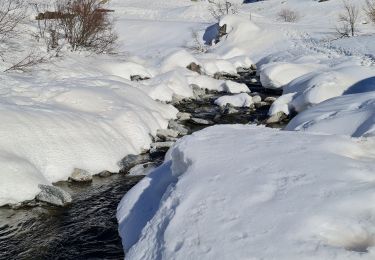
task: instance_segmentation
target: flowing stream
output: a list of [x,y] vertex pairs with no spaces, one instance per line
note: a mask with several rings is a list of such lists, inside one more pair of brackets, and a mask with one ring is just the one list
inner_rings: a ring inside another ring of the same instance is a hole
[[[94,177],[93,183],[87,184],[63,182],[58,185],[72,194],[73,203],[66,207],[61,208],[50,206],[24,207],[19,209],[5,208],[0,208],[0,259],[33,259],[37,260],[48,259],[123,259],[124,255],[120,238],[117,231],[116,210],[117,206],[124,194],[132,188],[143,177],[139,176],[130,176],[123,174],[116,174],[106,178]],[[239,123],[243,124],[254,123],[261,123],[266,119],[269,106],[264,106],[252,111],[247,108],[238,109],[238,112],[226,114],[215,118],[220,108],[213,104],[214,99],[223,94],[213,93],[200,100],[189,100],[174,104],[180,112],[188,112],[194,117],[212,121],[216,124],[222,124]],[[262,92],[262,96],[273,96],[274,94],[267,93],[258,85],[248,83],[249,75],[244,74],[238,81],[246,83],[252,91]],[[183,124],[192,132],[202,129],[208,125],[187,122]],[[152,158],[155,164],[161,163],[163,154]]]

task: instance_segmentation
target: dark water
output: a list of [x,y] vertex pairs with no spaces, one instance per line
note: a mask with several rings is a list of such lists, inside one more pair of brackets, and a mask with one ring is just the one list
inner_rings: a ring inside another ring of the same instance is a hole
[[[63,208],[44,206],[18,209],[0,208],[0,259],[34,259],[38,260],[51,259],[123,259],[124,255],[118,231],[116,216],[116,208],[124,194],[132,188],[142,177],[132,177],[121,174],[117,174],[107,178],[95,177],[93,183],[85,185],[64,182],[58,185],[71,193],[73,197],[73,202],[70,206]],[[269,105],[252,111],[247,108],[238,109],[237,113],[218,116],[220,108],[213,104],[215,99],[222,94],[216,93],[202,100],[190,101],[183,101],[175,105],[180,111],[190,113],[195,117],[210,120],[217,124],[242,123],[240,124],[259,123],[266,119]],[[259,85],[248,83],[249,75],[245,75],[237,82],[245,82],[253,92],[259,92],[264,96],[274,96],[276,93],[268,93]],[[206,125],[199,125],[186,121],[185,126],[192,132],[208,127]],[[158,158],[153,158],[156,163],[160,163],[163,154],[161,153]]]
[[52,207],[43,207],[27,208],[15,210],[6,208],[0,209],[0,259],[100,259],[123,259],[124,255],[120,238],[117,231],[116,210],[118,204],[125,193],[141,179],[141,177],[130,177],[118,174],[107,178],[95,178],[90,187],[80,184],[65,183],[64,188],[73,194],[73,203],[69,206],[64,208]]

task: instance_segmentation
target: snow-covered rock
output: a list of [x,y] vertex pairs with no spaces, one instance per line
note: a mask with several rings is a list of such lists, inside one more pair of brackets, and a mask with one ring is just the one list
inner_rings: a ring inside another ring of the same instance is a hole
[[237,93],[242,93],[242,92],[246,93],[250,93],[250,89],[248,88],[246,84],[240,83],[235,82],[230,80],[226,80],[224,85],[223,88],[225,92],[236,94]]
[[232,95],[228,95],[222,96],[215,100],[215,104],[222,107],[227,105],[228,104],[229,104],[235,107],[250,107],[252,106],[254,102],[252,97],[246,93],[242,93],[240,94]]
[[76,182],[91,182],[93,178],[92,179],[92,174],[85,170],[77,168],[75,168],[72,173],[69,177],[69,180]]

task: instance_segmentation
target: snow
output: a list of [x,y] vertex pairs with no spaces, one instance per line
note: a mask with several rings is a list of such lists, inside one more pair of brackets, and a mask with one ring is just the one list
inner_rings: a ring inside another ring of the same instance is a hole
[[161,67],[161,71],[163,72],[167,72],[179,67],[181,67],[185,68],[192,63],[199,65],[199,64],[198,60],[185,50],[180,50],[167,56],[162,63]]
[[286,128],[286,130],[298,130],[302,131],[326,133],[332,134],[347,135],[355,137],[365,136],[366,137],[375,136],[375,91],[371,92],[347,95],[334,98],[321,103],[299,114],[290,122]]
[[120,224],[120,230],[127,259],[326,259],[371,259],[375,258],[373,219],[374,211],[372,206],[374,173],[374,139],[353,139],[345,137],[325,135],[311,135],[297,132],[279,131],[260,127],[232,125],[212,127],[196,133],[179,141],[168,154],[164,164],[146,177],[125,196],[119,205],[117,217]]
[[[106,170],[115,172],[119,170],[118,162],[127,154],[136,154],[149,147],[152,141],[150,135],[155,135],[158,128],[167,128],[169,119],[175,118],[177,110],[171,106],[158,103],[147,96],[144,92],[125,83],[119,77],[90,77],[61,79],[54,82],[45,82],[46,86],[40,86],[38,79],[26,81],[22,78],[16,81],[11,82],[12,75],[4,81],[11,85],[1,85],[3,92],[1,96],[0,111],[2,122],[0,129],[1,136],[0,141],[1,152],[0,167],[10,171],[2,171],[0,186],[0,205],[19,202],[32,199],[39,191],[38,184],[49,184],[62,180],[67,180],[74,168],[84,169],[93,174]],[[9,92],[3,91],[8,88]]]
[[[204,53],[183,52],[180,48],[188,27],[193,25],[206,43],[211,43],[219,27],[209,22],[208,1],[166,1],[129,1],[131,17],[147,20],[168,21],[172,29],[177,22],[182,26],[175,39],[165,43],[170,50],[155,46],[147,56],[154,59],[143,64],[151,65],[150,73],[158,70],[163,73],[136,86],[154,99],[169,101],[178,96],[192,96],[191,86],[232,93],[214,101],[218,105],[250,106],[253,101],[246,86],[230,81],[215,80],[211,77],[218,73],[237,74],[237,68],[257,65],[262,84],[266,87],[283,91],[283,95],[274,102],[269,111],[269,116],[281,111],[286,114],[299,113],[285,129],[295,131],[278,131],[262,127],[233,125],[208,128],[180,140],[170,149],[162,166],[154,170],[125,195],[118,208],[117,217],[127,259],[371,259],[375,258],[372,198],[372,184],[374,180],[374,81],[375,74],[373,55],[375,38],[371,24],[359,24],[358,37],[333,40],[337,18],[343,3],[337,0],[322,2],[309,0],[259,1],[241,5],[241,1],[234,1],[240,5],[239,14],[222,17],[219,26],[227,25],[227,34]],[[285,23],[278,20],[277,13],[284,8],[291,8],[300,14],[300,20],[293,23]],[[184,68],[192,62],[200,64],[204,75],[189,72]],[[363,5],[364,0],[359,0],[357,5]],[[361,12],[361,20],[366,19]]]
[[252,97],[249,95],[245,93],[240,93],[242,94],[230,95],[226,95],[222,96],[217,99],[216,99],[214,103],[219,106],[224,106],[228,104],[229,104],[236,107],[249,107],[254,103]]
[[260,68],[260,80],[263,87],[271,89],[279,89],[285,86],[293,80],[298,78],[301,76],[317,70],[320,66],[313,64],[303,64],[281,63],[272,63],[265,65]]
[[228,92],[229,93],[239,93],[243,92],[248,93],[250,92],[250,90],[247,86],[246,84],[234,82],[235,81],[226,80],[224,86],[224,91]]

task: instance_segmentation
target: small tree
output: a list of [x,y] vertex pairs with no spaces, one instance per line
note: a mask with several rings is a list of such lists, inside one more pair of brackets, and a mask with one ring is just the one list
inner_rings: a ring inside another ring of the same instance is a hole
[[340,14],[338,19],[341,24],[339,25],[341,26],[336,27],[336,30],[340,37],[346,37],[355,36],[355,34],[357,30],[357,23],[359,16],[359,10],[357,6],[347,1],[344,1],[343,4],[344,9],[343,13]]
[[212,16],[213,17],[218,21],[220,20],[222,16],[230,14],[234,14],[238,13],[238,6],[229,1],[225,0],[224,1],[220,0],[209,0],[210,4],[209,11]]
[[114,22],[109,15],[110,10],[103,8],[105,1],[97,0],[61,0],[57,2],[57,11],[59,23],[65,38],[71,46],[73,51],[83,48],[91,50],[97,53],[103,53],[112,50],[117,39],[117,35],[114,33],[113,26]]
[[369,19],[374,23],[375,23],[375,0],[366,0],[366,5],[364,9]]
[[296,22],[299,18],[299,14],[297,12],[290,9],[284,8],[286,9],[282,9],[278,14],[278,16],[282,21],[287,22]]

